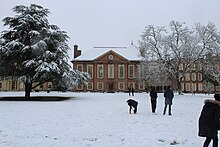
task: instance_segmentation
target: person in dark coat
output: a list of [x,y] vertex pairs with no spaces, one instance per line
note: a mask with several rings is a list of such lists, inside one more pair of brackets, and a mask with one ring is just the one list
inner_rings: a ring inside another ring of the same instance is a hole
[[128,91],[130,97],[131,90],[130,86],[129,88],[128,86]]
[[157,96],[158,98],[157,91],[156,92],[155,87],[152,87],[150,92],[151,102],[152,113],[155,113],[157,101]]
[[171,91],[171,86],[168,86],[165,92],[164,93],[165,101],[165,105],[163,113],[164,116],[166,113],[167,104],[169,107],[169,113],[168,111],[169,115],[172,115],[171,110],[172,101],[174,97],[174,94],[172,90]]
[[[128,99],[130,100],[127,100],[127,103],[129,107],[129,112],[131,115],[131,110],[133,110],[134,114],[138,113],[137,112],[137,110],[138,102],[132,99]],[[133,108],[134,109],[132,109],[132,108]]]
[[203,108],[199,118],[199,131],[198,136],[202,137],[206,137],[206,139],[204,142],[203,147],[208,147],[212,139],[213,143],[213,147],[218,147],[218,131],[220,128],[220,94],[215,94],[214,96],[215,100],[213,100],[209,99],[205,100]]
[[131,89],[132,96],[134,96],[134,88],[132,86]]

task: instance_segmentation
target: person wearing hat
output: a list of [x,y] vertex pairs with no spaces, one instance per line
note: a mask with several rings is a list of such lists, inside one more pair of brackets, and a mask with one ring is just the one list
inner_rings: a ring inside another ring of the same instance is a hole
[[220,128],[220,94],[215,94],[214,96],[215,100],[209,99],[205,100],[204,103],[205,103],[203,107],[202,111],[199,118],[199,131],[198,135],[201,137],[206,137],[206,139],[204,142],[203,147],[208,147],[211,141],[213,141],[213,147],[218,147],[218,131]]

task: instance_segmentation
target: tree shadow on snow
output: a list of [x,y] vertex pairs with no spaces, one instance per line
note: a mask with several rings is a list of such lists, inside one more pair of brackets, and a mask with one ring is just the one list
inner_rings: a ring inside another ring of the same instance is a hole
[[55,96],[32,96],[28,99],[24,97],[20,96],[8,96],[6,97],[0,97],[0,101],[46,101],[44,102],[49,101],[61,101],[68,100],[73,97],[69,97]]

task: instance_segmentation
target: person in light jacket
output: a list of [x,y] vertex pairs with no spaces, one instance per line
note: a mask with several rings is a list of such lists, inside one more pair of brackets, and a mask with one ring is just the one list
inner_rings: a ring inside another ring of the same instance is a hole
[[168,86],[165,92],[164,91],[165,103],[163,114],[164,116],[166,113],[167,106],[168,104],[169,108],[168,114],[171,115],[172,115],[171,110],[172,101],[174,97],[174,94],[172,90],[171,91],[171,86]]
[[207,99],[203,102],[205,103],[203,107],[202,111],[199,118],[199,129],[198,136],[202,137],[206,137],[206,139],[204,142],[203,147],[208,147],[211,141],[213,141],[213,147],[218,147],[218,131],[220,128],[220,94],[215,94],[214,96],[215,100],[209,99]]

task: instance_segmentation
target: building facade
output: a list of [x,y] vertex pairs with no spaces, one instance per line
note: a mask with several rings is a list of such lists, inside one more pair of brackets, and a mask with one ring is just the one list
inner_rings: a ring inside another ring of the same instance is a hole
[[[181,84],[181,91],[186,92],[206,93],[213,92],[219,92],[220,90],[220,85],[215,85],[214,87],[213,83],[211,83],[205,78],[203,73],[203,69],[207,67],[202,67],[205,65],[201,63],[195,63],[189,70],[189,71],[185,73],[183,80],[183,82]],[[186,64],[182,63],[179,68],[180,74],[184,69]],[[214,66],[216,66],[213,68],[216,68],[219,72],[220,70],[220,63],[218,62],[216,62]]]
[[[6,80],[0,80],[0,91],[25,91],[25,86],[23,82],[21,81],[8,79]],[[47,82],[39,86],[32,90],[37,91],[45,91],[53,89],[51,88],[53,87],[51,82]]]
[[81,91],[108,92],[112,92],[127,91],[128,87],[133,87],[135,91],[143,91],[146,87],[137,80],[138,68],[139,63],[140,65],[141,58],[139,57],[137,48],[133,44],[128,47],[95,47],[83,54],[78,50],[78,46],[74,45],[74,60],[72,61],[74,70],[78,70],[80,71],[87,72],[91,75],[91,79],[87,85],[79,85],[74,88],[74,90]]
[[[140,69],[141,63],[141,58],[138,49],[132,44],[127,47],[95,47],[89,50],[82,54],[81,50],[79,50],[77,45],[74,45],[74,50],[73,69],[85,72],[88,72],[91,76],[91,78],[86,85],[78,85],[73,87],[73,91],[80,91],[84,92],[88,91],[95,92],[124,92],[128,90],[128,88],[133,87],[135,91],[141,92],[144,91],[149,90],[148,86],[154,86],[160,91],[164,91],[167,81],[159,79],[160,82],[150,84],[149,81],[144,80],[140,80],[140,74],[142,73]],[[211,83],[206,80],[204,76],[202,71],[204,67],[202,63],[195,63],[190,69],[187,73],[184,73],[184,77],[181,86],[181,91],[186,92],[204,93],[220,91],[220,85],[215,86]],[[0,91],[24,91],[25,89],[24,83],[16,80],[2,79],[0,82]],[[35,88],[34,90],[39,91],[53,90],[53,86],[51,82],[47,82]],[[179,67],[179,73],[182,74],[186,65],[185,66],[183,62]],[[215,63],[214,68],[220,70],[220,64],[218,59]],[[176,85],[173,85],[174,90]],[[154,68],[149,70],[155,70]]]
[[[163,91],[167,85],[161,81],[155,85],[154,84],[150,85],[139,78],[140,71],[140,67],[141,59],[139,55],[139,51],[137,49],[133,44],[128,47],[95,47],[81,55],[81,50],[79,50],[77,45],[75,45],[74,50],[73,69],[85,72],[87,72],[91,75],[91,79],[87,85],[79,85],[73,88],[74,91],[91,91],[108,92],[115,91],[113,92],[123,91],[127,91],[128,87],[133,87],[137,91],[144,91],[149,90],[148,86],[155,86],[159,91]],[[220,91],[220,86],[214,86],[210,83],[207,83],[204,78],[202,72],[202,64],[198,63],[192,66],[190,70],[186,73],[184,73],[184,77],[181,86],[181,91],[186,92],[200,93]],[[185,63],[181,63],[179,67],[179,73],[181,74],[185,67]],[[215,67],[220,69],[220,64],[218,63]],[[174,90],[176,85],[173,85]],[[171,83],[172,86],[172,80]]]

